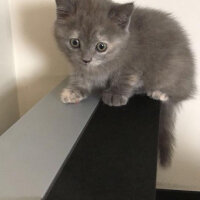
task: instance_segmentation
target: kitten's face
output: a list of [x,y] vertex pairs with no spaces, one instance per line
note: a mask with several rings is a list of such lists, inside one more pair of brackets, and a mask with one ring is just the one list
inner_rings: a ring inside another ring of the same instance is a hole
[[[65,48],[65,52],[76,68],[77,65],[89,69],[93,67],[97,67],[106,63],[111,60],[115,59],[116,55],[117,56],[121,49],[124,45],[126,41],[126,37],[124,34],[116,33],[111,33],[107,31],[101,26],[96,29],[97,30],[92,30],[90,34],[88,35],[81,29],[71,29],[67,28],[63,40]],[[120,30],[115,30],[118,31]]]
[[[116,58],[120,51],[126,43],[129,34],[128,29],[129,18],[127,18],[127,26],[123,27],[109,16],[110,9],[112,4],[104,0],[108,5],[107,6],[103,3],[99,3],[99,0],[94,1],[88,0],[76,0],[76,4],[70,4],[71,0],[64,0],[67,2],[77,11],[72,14],[68,15],[64,18],[59,18],[56,22],[55,31],[56,37],[60,47],[66,54],[76,68],[83,69],[91,70],[101,66],[106,63]],[[80,1],[86,1],[92,5],[88,6],[79,2]],[[126,21],[122,24],[125,25]]]

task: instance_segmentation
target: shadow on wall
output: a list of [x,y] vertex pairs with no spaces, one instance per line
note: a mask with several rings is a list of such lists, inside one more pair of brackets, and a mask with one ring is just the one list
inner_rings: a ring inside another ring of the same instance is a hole
[[[18,73],[18,91],[20,114],[22,115],[28,110],[39,100],[55,87],[58,83],[66,77],[69,72],[69,64],[64,54],[60,52],[55,41],[53,31],[53,25],[56,18],[56,9],[54,1],[52,4],[32,4],[28,4],[29,6],[19,10],[20,22],[20,37],[23,37],[24,46],[26,51],[31,51],[27,54],[30,59],[27,63],[22,63],[23,67],[19,66]],[[27,53],[25,51],[25,56]],[[25,60],[27,58],[22,58]]]
[[0,110],[1,108],[0,117],[0,122],[1,120],[0,127],[0,135],[4,133],[12,124],[16,122],[16,121],[19,117],[19,113],[17,108],[18,106],[16,92],[16,88],[12,87],[9,87],[6,92],[0,94]]

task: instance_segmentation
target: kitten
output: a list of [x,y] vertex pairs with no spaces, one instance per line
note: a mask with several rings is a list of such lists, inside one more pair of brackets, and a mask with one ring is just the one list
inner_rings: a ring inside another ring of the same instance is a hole
[[102,89],[102,99],[105,104],[112,106],[121,106],[126,105],[130,97],[137,93],[146,93],[149,97],[161,101],[161,107],[159,133],[159,150],[160,162],[162,166],[166,166],[170,163],[174,140],[173,133],[175,112],[175,108],[183,101],[191,97],[194,91],[194,63],[188,40],[183,29],[169,14],[153,9],[149,9],[135,8],[133,3],[121,4],[115,3],[109,0],[56,0],[57,8],[57,19],[55,23],[55,34],[59,47],[67,56],[72,63],[74,68],[74,72],[69,78],[68,84],[61,94],[61,99],[63,103],[76,103],[81,101],[86,98],[90,93],[96,89]]

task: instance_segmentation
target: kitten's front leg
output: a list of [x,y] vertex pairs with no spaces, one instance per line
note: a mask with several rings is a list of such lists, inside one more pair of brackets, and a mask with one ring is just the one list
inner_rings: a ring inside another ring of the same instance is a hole
[[61,95],[61,101],[64,103],[78,103],[88,97],[87,96],[87,95],[83,93],[78,89],[65,88],[62,92]]
[[123,106],[127,104],[129,97],[125,96],[126,95],[119,94],[115,92],[114,92],[111,90],[107,90],[103,92],[102,99],[104,103],[110,106]]
[[68,83],[66,88],[64,88],[61,94],[61,101],[64,103],[72,103],[70,104],[78,103],[83,100],[89,95],[90,89],[89,84],[82,76],[76,75],[71,75],[68,80]]
[[127,104],[129,99],[133,94],[135,90],[139,87],[140,87],[140,81],[138,76],[136,75],[129,75],[125,76],[122,76],[117,79],[112,80],[110,88],[107,89],[103,92],[102,99],[104,103],[110,106],[123,106]]

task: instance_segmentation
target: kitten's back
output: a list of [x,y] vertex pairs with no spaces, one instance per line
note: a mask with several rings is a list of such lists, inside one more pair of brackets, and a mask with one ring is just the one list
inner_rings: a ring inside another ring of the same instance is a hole
[[132,18],[130,26],[130,32],[134,34],[139,34],[140,41],[141,40],[143,40],[143,43],[148,41],[149,43],[154,42],[160,42],[158,41],[166,42],[169,47],[171,43],[174,46],[175,41],[177,43],[179,42],[183,44],[188,44],[188,40],[187,40],[185,32],[179,23],[173,18],[171,14],[159,10],[147,8],[135,8],[135,10],[132,16]]
[[[136,61],[133,59],[138,59],[140,64],[139,68],[145,68],[143,70],[145,75],[144,78],[144,83],[147,90],[150,89],[150,90],[158,88],[162,89],[171,96],[177,101],[186,99],[192,96],[194,92],[195,88],[194,83],[194,61],[187,36],[184,30],[178,22],[169,14],[158,10],[142,8],[136,8],[133,14],[130,29],[131,41],[127,50],[127,52],[133,52],[133,54],[129,56],[133,63]],[[138,56],[134,58],[134,49],[137,49]]]

